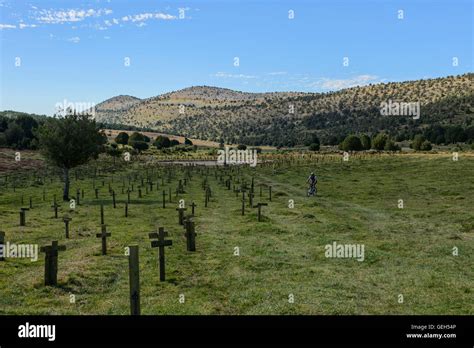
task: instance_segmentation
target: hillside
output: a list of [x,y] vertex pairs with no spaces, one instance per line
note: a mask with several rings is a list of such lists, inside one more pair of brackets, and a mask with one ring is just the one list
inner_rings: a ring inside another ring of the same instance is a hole
[[[99,121],[153,128],[166,133],[181,135],[206,140],[218,141],[222,139],[231,143],[245,143],[255,145],[293,145],[301,143],[310,133],[314,132],[326,142],[336,142],[349,133],[366,132],[372,134],[383,130],[401,138],[408,138],[429,126],[436,125],[453,125],[470,126],[473,120],[473,103],[472,74],[433,79],[379,84],[352,88],[330,93],[245,93],[222,88],[204,86],[192,87],[143,100],[127,96],[119,96],[105,101],[96,107],[96,116]],[[409,116],[383,116],[380,112],[380,103],[389,101],[420,102],[422,115],[418,121]],[[290,113],[290,106],[294,106],[294,113]]]

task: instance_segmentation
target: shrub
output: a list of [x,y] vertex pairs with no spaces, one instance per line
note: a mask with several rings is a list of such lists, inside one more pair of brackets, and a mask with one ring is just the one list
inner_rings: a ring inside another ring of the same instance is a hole
[[393,140],[389,139],[388,139],[385,144],[384,150],[387,151],[400,151],[401,149]]
[[421,135],[419,134],[415,136],[412,143],[412,146],[411,146],[414,150],[419,151],[421,148],[422,143],[425,141],[424,137]]
[[387,135],[383,133],[379,133],[374,139],[372,143],[372,148],[378,150],[384,150],[388,137]]
[[345,151],[358,151],[362,150],[362,145],[360,139],[355,135],[348,135],[344,140],[341,145],[341,149]]
[[128,144],[129,137],[128,133],[124,132],[120,132],[115,139],[115,141],[117,144],[121,144],[124,145]]
[[239,144],[237,147],[238,150],[246,150],[247,148],[247,146],[242,144]]
[[370,150],[371,146],[371,140],[369,136],[365,134],[362,134],[360,137],[361,145],[362,143],[362,148],[365,150]]
[[179,141],[175,139],[174,139],[170,141],[170,145],[171,147],[175,146],[180,145]]
[[134,147],[133,143],[138,142],[146,142],[146,139],[149,138],[138,132],[134,132],[129,138],[128,140],[128,144]]
[[168,137],[159,135],[155,140],[153,144],[157,149],[161,149],[170,147],[171,145],[170,139]]
[[192,141],[190,139],[186,138],[185,139],[184,144],[187,145],[193,145]]
[[421,144],[420,149],[422,151],[431,151],[432,149],[432,144],[427,140],[426,140]]
[[133,148],[139,151],[140,152],[148,149],[149,147],[149,145],[144,141],[134,141],[132,144]]
[[319,151],[320,149],[320,144],[318,143],[313,143],[309,146],[309,150],[312,151]]

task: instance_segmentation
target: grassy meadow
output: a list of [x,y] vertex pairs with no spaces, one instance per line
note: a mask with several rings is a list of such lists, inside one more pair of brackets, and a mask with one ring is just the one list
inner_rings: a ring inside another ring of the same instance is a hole
[[[158,166],[156,181],[160,185],[138,199],[139,179],[134,184],[128,218],[123,215],[127,193],[122,193],[122,175],[145,175],[144,169],[135,163],[120,167],[115,173],[107,172],[95,179],[100,198],[95,200],[92,177],[71,178],[71,196],[81,187],[86,194],[74,211],[69,209],[69,203],[60,201],[62,184],[57,177],[42,184],[14,189],[9,185],[0,187],[0,229],[6,233],[6,242],[45,245],[56,239],[68,249],[59,253],[58,287],[43,286],[44,254],[40,252],[38,261],[10,259],[0,263],[0,314],[98,314],[129,315],[128,259],[124,252],[126,246],[138,244],[140,252],[141,314],[474,314],[474,157],[472,153],[460,153],[459,161],[453,161],[450,153],[437,154],[368,155],[352,157],[343,163],[339,156],[322,161],[320,157],[301,159],[297,162],[243,168],[237,177],[243,177],[249,185],[253,175],[255,182],[255,202],[269,203],[263,210],[263,221],[257,222],[257,210],[246,205],[245,217],[241,215],[241,195],[230,191],[215,178],[213,168],[191,171],[192,177],[185,188],[186,194],[172,195],[172,202],[162,209],[162,190],[176,189],[177,181],[184,178],[182,167],[174,167],[172,180],[169,184],[162,168]],[[187,252],[183,226],[178,225],[177,203],[183,198],[189,213],[192,200],[197,204],[195,217],[197,252]],[[174,245],[165,248],[167,281],[159,282],[157,249],[151,249],[148,235],[159,226],[165,227]],[[366,257],[362,262],[348,258],[325,258],[325,245],[335,242],[343,244],[364,244]],[[112,235],[108,240],[108,255],[101,256],[100,227],[100,204],[105,204],[105,222]],[[312,170],[318,175],[318,197],[306,197],[306,179]],[[208,208],[204,207],[203,173],[208,170],[212,195]],[[27,205],[31,195],[34,208],[26,213],[26,226],[19,227],[19,208]],[[65,238],[62,216],[66,213],[71,217],[71,239]],[[61,206],[56,220],[51,205],[55,193]],[[112,199],[108,192],[109,183],[117,194],[117,209],[112,208]],[[269,201],[267,185],[272,185],[272,202]],[[404,209],[398,209],[398,199],[403,199]],[[75,295],[75,303],[70,303],[70,294]],[[289,200],[294,200],[294,208],[289,208]],[[458,248],[458,256],[453,255],[453,247]],[[235,256],[235,247],[239,248],[239,256]],[[43,202],[43,188],[47,198]]]

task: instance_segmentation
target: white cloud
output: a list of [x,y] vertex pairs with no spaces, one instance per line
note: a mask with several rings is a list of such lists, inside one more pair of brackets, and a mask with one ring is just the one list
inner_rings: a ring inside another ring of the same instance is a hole
[[112,13],[112,10],[106,9],[101,9],[97,10],[93,9],[84,10],[74,9],[69,9],[67,10],[42,10],[37,12],[35,19],[42,23],[54,24],[63,23],[78,22],[83,20],[89,17],[98,17]]
[[130,15],[122,17],[122,21],[126,21],[137,22],[146,21],[151,19],[162,20],[171,20],[176,19],[176,16],[170,15],[171,14],[159,13],[142,13],[140,14]]
[[288,73],[284,71],[278,71],[276,72],[271,72],[267,74],[273,76],[278,75],[285,75]]
[[20,23],[19,26],[20,29],[29,28],[34,28],[38,26],[35,24],[28,24]]
[[228,78],[245,79],[256,79],[259,77],[257,76],[252,75],[236,74],[230,74],[222,72],[219,72],[213,75],[212,76],[220,78]]
[[15,25],[5,24],[0,24],[0,30],[7,29],[15,29],[16,27]]
[[80,37],[76,37],[78,36],[70,38],[67,40],[67,41],[75,43],[79,43],[80,41]]
[[367,84],[379,82],[378,76],[370,75],[360,75],[352,78],[346,79],[335,79],[323,78],[318,81],[314,82],[315,87],[319,87],[323,89],[332,90],[336,90],[358,86],[368,85]]

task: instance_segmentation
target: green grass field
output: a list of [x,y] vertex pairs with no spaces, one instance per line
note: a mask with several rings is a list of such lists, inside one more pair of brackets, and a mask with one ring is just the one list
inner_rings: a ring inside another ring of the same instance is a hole
[[[195,172],[185,192],[162,209],[162,186],[138,199],[136,182],[128,218],[123,217],[126,194],[121,193],[120,172],[115,173],[112,186],[117,193],[117,208],[113,209],[108,189],[109,176],[96,180],[101,199],[95,200],[91,178],[76,181],[72,177],[71,194],[79,187],[85,190],[85,199],[71,212],[67,203],[61,203],[60,218],[65,212],[71,216],[71,239],[65,239],[63,219],[54,219],[51,206],[54,194],[61,198],[61,185],[59,181],[29,188],[0,187],[0,227],[9,242],[45,245],[56,239],[68,249],[59,255],[58,287],[43,286],[44,254],[37,261],[10,259],[0,263],[0,314],[129,314],[128,259],[124,252],[126,246],[136,244],[140,246],[141,314],[474,314],[474,155],[462,153],[458,161],[452,161],[450,153],[426,155],[389,155],[353,158],[348,161],[302,162],[298,164],[247,168],[243,172],[249,184],[253,174],[255,179],[255,202],[268,202],[269,206],[263,208],[263,222],[257,222],[256,210],[246,206],[246,216],[241,216],[241,198],[217,182],[210,168],[209,182],[213,193],[208,209],[204,207],[203,176]],[[182,197],[190,211],[190,201],[196,201],[197,252],[187,252],[183,226],[178,225],[177,203]],[[147,234],[162,225],[169,233],[174,245],[166,248],[167,281],[159,282],[157,249],[151,249]],[[325,258],[325,245],[335,242],[343,244],[364,244],[366,257],[362,262],[349,258]],[[112,235],[108,242],[109,255],[102,256],[100,240],[94,235],[100,231],[99,205],[105,204],[105,222]],[[306,197],[306,178],[313,169],[318,175],[318,197]],[[19,227],[20,196],[26,197],[23,206],[28,206],[29,195],[33,196],[33,209],[27,213],[26,227]],[[165,190],[174,189],[184,174],[176,174],[170,184],[165,181]],[[260,198],[260,184],[272,185],[272,202],[268,201],[267,187]],[[398,200],[403,198],[404,208],[398,209]],[[75,295],[76,303],[70,303],[70,294]],[[288,208],[289,200],[294,200],[294,208]],[[43,187],[46,191],[46,201],[42,200]],[[240,256],[234,255],[235,247],[239,248]],[[453,255],[453,247],[458,248],[458,256]],[[127,172],[145,173],[137,169]],[[185,300],[179,303],[181,293]]]

